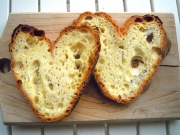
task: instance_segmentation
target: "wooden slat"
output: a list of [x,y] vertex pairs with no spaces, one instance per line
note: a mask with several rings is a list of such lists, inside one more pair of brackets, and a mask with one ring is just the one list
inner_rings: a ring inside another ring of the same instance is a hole
[[12,0],[11,5],[11,12],[38,12],[38,0]]
[[125,0],[126,11],[129,12],[151,12],[151,9],[150,0],[135,0],[137,1],[131,0]]
[[143,122],[145,123],[140,123],[139,126],[139,132],[138,130],[139,134],[140,135],[166,135],[166,129],[165,122]]
[[123,0],[98,0],[98,6],[99,4],[98,8],[99,6],[99,11],[108,12],[124,12],[124,7]]
[[70,12],[81,12],[90,11],[95,12],[96,11],[95,0],[70,0]]
[[1,13],[0,18],[1,18],[0,25],[0,37],[1,37],[4,30],[5,26],[6,25],[9,13],[9,0],[1,0],[0,3],[1,1],[0,8],[0,15]]
[[103,124],[99,125],[95,124],[90,125],[86,124],[88,125],[84,124],[86,125],[77,125],[77,135],[105,135],[104,125]]
[[120,124],[122,123],[119,123],[115,124],[110,124],[109,127],[109,135],[136,135],[136,127],[135,123],[126,123]]
[[[175,23],[177,36],[178,43],[179,53],[180,51],[180,31],[179,18],[178,13],[176,0],[169,0],[163,1],[165,0],[152,0],[152,5],[154,12],[170,12],[174,14],[175,19]],[[180,59],[180,54],[179,57]]]
[[68,125],[70,126],[44,126],[44,135],[73,135],[73,130],[72,125]]
[[[98,92],[94,83],[90,82],[87,88],[73,112],[66,118],[62,120],[65,123],[69,123],[81,121],[82,122],[89,122],[105,120],[111,122],[114,120],[127,121],[133,121],[137,120],[141,121],[152,120],[157,120],[173,118],[180,118],[179,113],[180,115],[180,99],[179,101],[180,94],[178,89],[180,86],[179,82],[180,81],[176,82],[176,86],[172,86],[173,78],[169,84],[165,81],[165,78],[170,78],[170,76],[164,73],[170,72],[173,76],[179,72],[174,72],[174,68],[168,67],[160,67],[160,68],[167,68],[167,70],[160,73],[161,69],[158,71],[155,77],[156,81],[153,81],[147,91],[144,91],[140,98],[130,104],[126,105],[119,105],[106,99]],[[17,88],[8,85],[1,82],[0,87],[0,100],[3,110],[4,122],[7,124],[13,124],[11,123],[20,124],[27,123],[32,124],[32,122],[41,123],[41,121],[34,116],[27,102]],[[160,85],[164,81],[164,86]],[[170,107],[172,109],[166,109]],[[171,90],[168,88],[171,87]],[[177,69],[179,71],[178,66]]]
[[67,5],[66,0],[40,0],[40,12],[67,12]]

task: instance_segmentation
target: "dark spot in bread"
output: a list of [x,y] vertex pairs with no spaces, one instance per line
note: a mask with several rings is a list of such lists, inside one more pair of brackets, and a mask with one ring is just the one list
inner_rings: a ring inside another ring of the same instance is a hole
[[149,15],[144,15],[146,16],[142,16],[144,17],[142,18],[148,22],[150,22],[154,20],[154,18],[153,17]]
[[135,22],[141,22],[144,21],[140,18],[137,18],[136,17]]
[[79,53],[78,55],[77,53],[75,56],[75,59],[79,59],[80,57]]
[[95,32],[99,32],[99,28],[98,27],[94,27],[93,29]]
[[66,110],[67,114],[70,110]]
[[36,30],[35,28],[34,32],[34,36],[44,36],[45,34],[43,30]]
[[155,16],[156,19],[160,21],[161,24],[163,24],[163,23],[159,17],[157,16]]
[[155,51],[158,55],[164,55],[164,52],[161,48],[155,47],[152,48],[154,52]]
[[17,85],[20,86],[22,85],[22,81],[21,80],[17,80]]
[[27,33],[31,31],[30,27],[27,26],[23,26],[21,29],[22,32]]
[[141,62],[143,65],[144,63],[141,56],[136,56],[132,58],[131,64],[132,68],[137,68]]
[[139,66],[139,60],[137,59],[133,59],[131,63],[132,68],[135,68]]
[[92,20],[92,16],[88,16],[84,19],[87,20]]
[[149,34],[151,35],[147,35],[147,39],[146,37],[147,42],[151,42],[153,38],[153,33]]

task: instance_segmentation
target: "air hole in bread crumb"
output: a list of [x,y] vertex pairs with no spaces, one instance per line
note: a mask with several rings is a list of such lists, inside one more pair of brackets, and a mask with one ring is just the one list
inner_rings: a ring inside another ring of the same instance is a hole
[[114,85],[110,85],[111,89],[115,89],[115,86]]
[[77,54],[73,57],[76,59],[80,59],[80,55],[78,54]]
[[38,60],[34,60],[34,62],[32,64],[32,68],[39,68],[40,66],[40,62]]
[[53,65],[53,62],[51,61],[50,60],[49,65]]
[[150,34],[146,36],[148,37],[146,38],[147,42],[152,42],[153,38],[153,33]]
[[21,71],[23,68],[23,63],[20,61],[19,61],[15,63],[14,62],[14,66],[16,70]]
[[124,84],[125,89],[128,90],[129,89],[129,85],[128,84]]
[[37,42],[38,41],[34,38],[29,37],[29,38],[26,39],[27,44],[31,47],[35,47],[35,45]]
[[49,83],[48,88],[49,86],[50,90],[53,90],[53,84],[51,83]]
[[140,26],[139,31],[144,32],[145,30],[142,26],[141,28]]
[[106,46],[109,44],[107,43],[108,41],[106,38],[104,41],[103,39],[103,44]]
[[103,33],[105,32],[105,29],[104,28],[100,28],[100,32]]
[[98,33],[99,32],[99,28],[97,27],[93,27],[93,30]]
[[122,45],[118,47],[121,49],[124,49],[124,46]]
[[98,62],[102,64],[106,63],[104,62],[106,61],[102,58],[99,58],[99,61]]
[[24,49],[28,50],[29,49],[26,45],[24,48]]
[[140,63],[144,64],[143,59],[141,56],[134,56],[131,61],[131,67],[133,68],[137,68],[138,67]]
[[84,18],[86,19],[84,20],[92,20],[92,16],[88,16]]
[[75,61],[76,69],[80,69],[81,65],[81,61],[77,60]]
[[39,102],[39,97],[37,96],[34,97],[34,102],[37,103]]
[[61,103],[59,103],[58,106],[59,108],[63,108],[63,104]]
[[70,47],[72,48],[70,48],[74,54],[78,54],[81,55],[83,51],[86,51],[86,47],[82,42],[78,42],[74,45]]

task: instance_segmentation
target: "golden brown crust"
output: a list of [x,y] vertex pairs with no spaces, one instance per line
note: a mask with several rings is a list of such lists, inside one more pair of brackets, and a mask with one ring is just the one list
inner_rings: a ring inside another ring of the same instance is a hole
[[84,12],[86,13],[81,14],[77,20],[75,21],[75,25],[81,25],[82,19],[90,17],[88,18],[94,17],[94,18],[98,17],[102,17],[112,23],[116,30],[119,34],[120,38],[125,38],[130,27],[130,26],[135,25],[139,23],[145,24],[152,23],[152,22],[159,26],[160,32],[161,30],[162,39],[160,42],[160,50],[157,50],[159,54],[159,56],[156,63],[155,64],[153,69],[154,69],[144,81],[140,84],[138,89],[136,93],[133,95],[125,99],[123,99],[120,97],[118,97],[118,98],[111,95],[106,87],[104,86],[103,81],[98,71],[94,70],[94,77],[97,83],[100,88],[101,93],[108,98],[114,100],[119,103],[124,103],[122,104],[128,103],[139,97],[144,87],[150,82],[154,75],[163,57],[164,58],[166,56],[170,49],[171,45],[164,28],[162,24],[163,23],[159,18],[158,16],[150,15],[139,16],[137,15],[133,16],[128,19],[127,20],[124,25],[120,28],[119,27],[116,21],[112,19],[112,17],[107,14],[102,12],[94,13],[88,12]]
[[[11,43],[10,43],[9,47],[9,51],[11,55],[11,68],[15,78],[17,86],[19,89],[23,94],[29,101],[31,107],[35,115],[41,119],[46,122],[51,122],[59,120],[69,115],[75,107],[78,102],[79,99],[88,82],[90,78],[99,56],[100,47],[99,36],[88,26],[82,25],[84,26],[70,26],[65,28],[61,31],[59,36],[56,40],[54,44],[51,43],[50,40],[45,37],[45,32],[36,28],[31,26],[25,25],[20,24],[20,25],[16,27],[12,35]],[[59,114],[59,116],[53,117],[46,117],[40,113],[39,112],[35,107],[30,96],[27,94],[25,89],[22,86],[22,82],[17,76],[17,74],[15,70],[14,69],[14,60],[12,51],[13,49],[14,44],[16,41],[16,35],[17,37],[20,32],[28,33],[32,36],[37,36],[47,42],[49,46],[49,53],[50,51],[53,56],[53,51],[56,47],[55,46],[57,41],[67,32],[71,31],[72,30],[85,30],[91,32],[92,36],[93,35],[95,43],[94,46],[94,52],[91,52],[90,61],[89,59],[88,65],[84,73],[83,78],[80,84],[79,85],[77,90],[74,96],[70,102],[71,103],[68,107],[64,112],[63,114]]]

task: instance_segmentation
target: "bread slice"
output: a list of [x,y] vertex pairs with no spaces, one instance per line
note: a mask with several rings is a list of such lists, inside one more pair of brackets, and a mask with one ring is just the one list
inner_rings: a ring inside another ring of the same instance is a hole
[[144,87],[148,84],[154,75],[156,70],[162,59],[166,55],[170,48],[170,44],[165,31],[163,27],[162,22],[158,16],[151,15],[139,16],[133,16],[129,18],[121,28],[119,28],[117,23],[112,17],[105,13],[100,12],[98,13],[85,12],[79,16],[79,18],[75,21],[75,25],[79,26],[84,24],[89,25],[93,30],[99,34],[100,38],[101,47],[100,56],[96,65],[94,72],[94,76],[99,86],[102,93],[107,97],[119,103],[128,103],[132,101],[138,97],[142,91]]
[[70,114],[73,109],[77,103],[83,90],[87,83],[93,70],[99,56],[100,45],[99,42],[99,36],[92,29],[87,26],[70,26],[61,31],[59,36],[55,42],[56,43],[51,43],[45,36],[44,31],[35,28],[31,26],[25,25],[19,25],[14,31],[12,35],[12,40],[9,48],[11,56],[11,67],[18,87],[24,95],[29,101],[34,113],[41,119],[48,122],[55,121],[61,119]]

